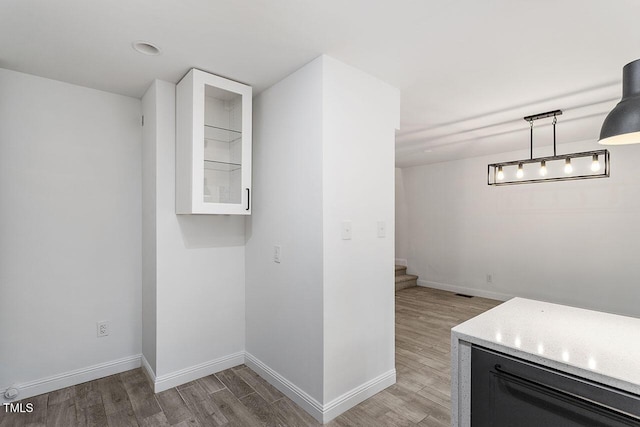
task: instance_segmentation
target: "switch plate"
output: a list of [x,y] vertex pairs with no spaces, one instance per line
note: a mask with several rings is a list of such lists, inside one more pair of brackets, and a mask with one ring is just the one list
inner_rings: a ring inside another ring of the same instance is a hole
[[274,248],[274,256],[273,254],[274,262],[276,263],[280,263],[281,261],[281,246],[279,245],[275,245]]
[[384,221],[378,221],[377,224],[377,235],[379,238],[383,238],[386,237],[386,225]]
[[351,240],[352,236],[352,228],[351,221],[343,221],[342,224],[342,239],[345,240]]

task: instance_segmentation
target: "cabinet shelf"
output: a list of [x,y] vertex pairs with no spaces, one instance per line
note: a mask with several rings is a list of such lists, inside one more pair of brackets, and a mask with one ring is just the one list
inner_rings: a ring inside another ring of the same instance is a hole
[[204,124],[206,125],[203,125],[207,128],[215,129],[219,130],[224,131],[235,133],[240,135],[243,133],[240,131],[236,130],[222,127],[211,125]]
[[242,140],[242,138],[240,135],[239,137],[231,140],[225,140],[213,138],[209,138],[205,137],[204,139],[205,143],[210,142],[217,142],[228,143],[230,144]]
[[242,139],[242,132],[230,129],[209,125],[204,125],[204,138],[205,142],[214,141],[212,142],[230,143],[228,144],[243,140]]
[[204,168],[207,170],[230,172],[241,169],[242,165],[237,163],[233,163],[213,160],[204,160]]

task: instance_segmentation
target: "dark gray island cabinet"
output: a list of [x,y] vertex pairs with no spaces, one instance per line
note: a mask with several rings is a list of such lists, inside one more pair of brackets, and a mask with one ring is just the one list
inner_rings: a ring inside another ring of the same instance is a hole
[[640,426],[640,319],[519,298],[515,298],[452,329],[452,426],[505,426]]

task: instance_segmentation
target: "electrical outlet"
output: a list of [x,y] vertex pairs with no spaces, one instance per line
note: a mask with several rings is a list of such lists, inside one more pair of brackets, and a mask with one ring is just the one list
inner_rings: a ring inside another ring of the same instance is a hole
[[343,240],[350,240],[352,236],[352,226],[351,221],[343,221],[342,224],[342,230],[341,235]]
[[486,275],[486,283],[490,285],[493,283],[493,278],[492,274],[488,273]]
[[109,323],[108,321],[104,321],[102,322],[97,322],[97,337],[104,337],[109,335]]
[[281,261],[281,246],[277,245],[275,245],[274,248],[274,262],[276,263],[280,263]]

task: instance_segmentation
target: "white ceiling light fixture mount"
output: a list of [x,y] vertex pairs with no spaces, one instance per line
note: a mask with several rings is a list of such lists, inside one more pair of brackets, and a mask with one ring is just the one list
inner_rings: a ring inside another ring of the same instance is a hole
[[133,49],[142,54],[149,56],[156,56],[161,54],[161,49],[154,44],[147,41],[138,40],[133,42],[132,45]]
[[[601,150],[557,155],[556,144],[556,130],[557,116],[562,115],[561,109],[525,117],[524,118],[530,125],[530,158],[526,159],[492,164],[488,164],[488,171],[487,184],[495,186],[542,182],[559,181],[610,177],[610,156],[608,150]],[[553,117],[553,156],[533,158],[533,121]],[[604,168],[600,168],[599,158],[603,158]]]

